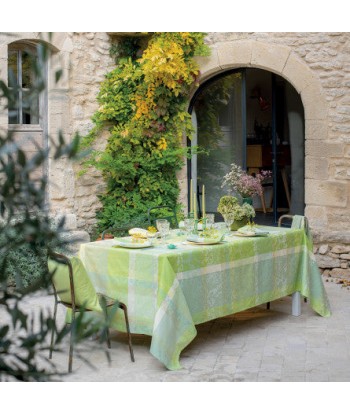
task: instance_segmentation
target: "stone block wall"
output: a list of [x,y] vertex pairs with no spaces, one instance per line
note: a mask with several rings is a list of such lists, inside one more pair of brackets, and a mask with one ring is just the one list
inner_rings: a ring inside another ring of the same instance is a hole
[[322,244],[320,245],[314,245],[314,251],[315,257],[322,274],[325,278],[334,280],[345,285],[350,285],[350,245],[330,244]]
[[[69,76],[70,94],[70,110],[71,128],[72,132],[77,132],[82,136],[86,135],[93,126],[91,118],[98,107],[97,97],[101,83],[104,79],[105,75],[114,67],[114,63],[109,53],[111,45],[111,37],[106,33],[91,32],[83,33],[71,33],[72,50],[70,58],[70,72]],[[103,192],[104,183],[99,172],[91,169],[88,174],[79,177],[79,172],[82,167],[78,164],[72,165],[75,185],[72,209],[76,215],[77,219],[77,228],[91,232],[96,222],[95,216],[96,211],[101,206],[97,195]],[[96,144],[94,148],[103,148],[107,136],[102,135]]]

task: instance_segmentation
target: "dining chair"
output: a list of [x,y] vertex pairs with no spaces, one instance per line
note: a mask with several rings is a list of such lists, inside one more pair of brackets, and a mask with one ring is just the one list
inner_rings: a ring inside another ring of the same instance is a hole
[[156,220],[159,219],[167,219],[170,223],[172,228],[177,228],[179,227],[175,208],[168,205],[164,205],[162,206],[156,206],[148,209],[147,215],[148,219],[148,222],[150,226],[155,226]]
[[[308,237],[310,237],[310,232],[309,227],[308,220],[306,216],[298,215],[284,214],[279,217],[278,222],[278,227],[288,227],[298,229],[304,228],[305,232]],[[266,308],[270,310],[270,302],[266,302]],[[305,297],[304,296],[304,300],[305,304],[307,302],[307,298]]]
[[[56,324],[56,320],[58,304],[61,304],[71,310],[71,328],[68,367],[68,371],[72,372],[73,357],[74,339],[73,332],[76,312],[93,311],[99,313],[103,313],[105,318],[107,318],[107,308],[111,307],[115,307],[123,310],[128,338],[129,349],[132,362],[135,362],[132,344],[127,308],[125,304],[117,300],[96,292],[91,280],[90,280],[83,264],[78,257],[73,257],[69,258],[65,255],[50,251],[48,254],[48,267],[49,271],[52,275],[52,282],[55,300],[54,307],[54,325],[52,329],[49,358],[52,358],[54,339],[54,331]],[[106,333],[107,347],[111,348],[109,333],[109,329],[107,326]]]

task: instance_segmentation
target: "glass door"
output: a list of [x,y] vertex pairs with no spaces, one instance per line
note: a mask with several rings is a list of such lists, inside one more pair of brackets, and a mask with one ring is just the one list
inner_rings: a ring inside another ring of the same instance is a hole
[[206,212],[216,213],[220,198],[227,192],[221,188],[224,175],[229,172],[232,162],[245,167],[246,161],[246,138],[245,72],[242,70],[229,73],[227,75],[212,79],[200,89],[198,94],[194,97],[190,110],[195,131],[191,144],[193,151],[190,166],[189,180],[192,179],[194,190],[197,189],[197,196],[204,183],[206,191]]
[[[192,148],[192,157],[188,166],[188,189],[192,178],[193,190],[199,195],[204,183],[206,190],[206,212],[216,213],[220,197],[226,194],[227,189],[222,188],[223,177],[230,169],[232,163],[239,165],[253,175],[262,170],[271,170],[274,174],[263,186],[264,192],[262,197],[254,196],[253,202],[258,222],[270,225],[276,224],[279,216],[285,213],[304,214],[304,161],[305,157],[304,146],[304,114],[300,95],[285,79],[270,72],[256,68],[244,68],[221,74],[204,83],[194,96],[189,109],[194,127],[194,134],[189,143]],[[201,207],[201,200],[199,196],[197,205]]]

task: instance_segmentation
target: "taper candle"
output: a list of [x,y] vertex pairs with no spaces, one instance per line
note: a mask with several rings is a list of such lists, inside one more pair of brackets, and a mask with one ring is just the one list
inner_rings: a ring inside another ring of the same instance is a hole
[[193,201],[194,215],[194,219],[198,219],[197,212],[197,207],[196,192],[194,192],[193,195],[194,200]]
[[205,198],[205,187],[206,186],[202,185],[202,217],[204,218],[206,217],[206,213]]
[[193,211],[193,181],[191,178],[190,183],[190,213],[194,212]]

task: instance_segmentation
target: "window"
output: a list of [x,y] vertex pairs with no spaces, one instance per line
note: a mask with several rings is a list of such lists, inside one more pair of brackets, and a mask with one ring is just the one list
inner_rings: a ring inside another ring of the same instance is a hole
[[8,114],[9,124],[39,124],[40,110],[40,97],[38,93],[31,92],[31,89],[35,81],[35,77],[33,69],[33,59],[36,59],[36,49],[31,46],[23,44],[14,44],[9,46],[8,63],[8,86],[16,91],[16,98],[14,102],[10,102],[9,105]]

